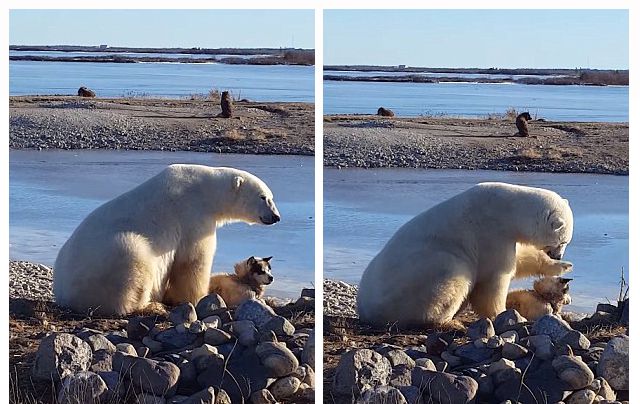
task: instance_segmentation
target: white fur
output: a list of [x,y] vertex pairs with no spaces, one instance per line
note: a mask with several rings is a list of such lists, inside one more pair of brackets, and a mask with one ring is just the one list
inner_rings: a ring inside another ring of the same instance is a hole
[[375,323],[426,324],[442,324],[449,321],[467,300],[478,314],[490,318],[505,310],[505,303],[510,281],[515,274],[516,262],[516,243],[531,245],[536,249],[561,254],[573,234],[573,217],[568,202],[550,190],[499,183],[483,183],[453,197],[418,215],[400,228],[367,267],[361,279],[358,297],[358,310],[362,320]]
[[148,303],[160,301],[169,304],[189,301],[195,304],[208,290],[210,270],[216,249],[216,228],[226,223],[234,221],[269,224],[280,219],[270,190],[259,178],[247,172],[230,168],[217,168],[195,165],[171,165],[144,183],[97,208],[81,223],[60,250],[54,268],[54,293],[58,304],[82,312],[93,310],[107,314],[124,314],[143,309]]

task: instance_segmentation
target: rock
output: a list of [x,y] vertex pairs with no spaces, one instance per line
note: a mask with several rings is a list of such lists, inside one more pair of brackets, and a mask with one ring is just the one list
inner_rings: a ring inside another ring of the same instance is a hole
[[478,383],[473,378],[466,376],[457,376],[452,374],[432,371],[424,369],[419,367],[415,367],[412,372],[412,385],[419,388],[423,393],[423,398],[426,402],[435,404],[439,403],[443,404],[456,403],[466,403],[470,402],[475,398],[478,387]]
[[122,352],[129,355],[136,356],[137,356],[137,351],[135,347],[132,344],[128,343],[120,343],[116,345],[116,352]]
[[565,404],[592,404],[596,397],[596,393],[592,391],[587,389],[582,389],[584,390],[579,390],[574,392],[568,397],[564,400]]
[[392,367],[400,365],[404,365],[409,368],[413,368],[416,364],[414,360],[410,357],[403,351],[400,349],[395,349],[391,350],[382,355],[388,359]]
[[305,375],[304,379],[301,381],[306,384],[311,388],[315,388],[315,372],[312,367],[307,364],[304,364],[301,366],[305,367],[306,372]]
[[273,377],[282,377],[294,372],[299,365],[297,358],[293,354],[284,344],[269,342],[265,342],[258,345],[255,351],[263,365],[270,370]]
[[180,402],[182,404],[214,404],[216,396],[215,391],[213,387],[209,387],[202,390],[190,396],[185,400]]
[[488,375],[492,375],[498,371],[506,369],[511,369],[515,368],[515,364],[513,361],[506,359],[503,358],[493,363],[488,367],[487,373]]
[[390,117],[394,117],[395,115],[393,111],[389,109],[383,107],[379,107],[377,111],[377,115],[379,116]]
[[117,372],[113,371],[109,371],[107,372],[96,372],[105,383],[107,387],[107,391],[101,396],[101,401],[109,404],[112,403],[117,403],[121,401],[125,394],[125,389],[124,382],[121,375]]
[[514,382],[515,381],[520,382],[522,375],[522,371],[518,368],[506,366],[504,368],[494,371],[491,375],[493,385],[498,386],[504,383]]
[[478,348],[471,344],[464,344],[455,350],[455,355],[461,358],[464,363],[470,364],[482,362],[488,360],[492,358],[494,354],[493,350],[489,348]]
[[389,381],[391,373],[391,365],[388,360],[373,350],[367,349],[356,349],[343,354],[335,371],[333,382],[333,391],[337,394],[352,396],[353,395],[359,395],[367,389],[380,385],[387,385]]
[[188,302],[187,303],[183,303],[175,307],[170,311],[169,316],[169,320],[175,327],[179,324],[190,324],[198,319],[195,308],[192,303]]
[[428,370],[432,370],[435,371],[436,367],[434,363],[431,359],[427,358],[420,358],[415,360],[413,368],[415,366],[419,366],[424,368]]
[[136,350],[137,356],[142,357],[148,357],[151,350],[146,346],[139,346],[141,347],[137,347]]
[[610,386],[606,379],[602,377],[597,377],[594,381],[590,387],[597,395],[602,397],[606,400],[616,400],[616,394]]
[[522,316],[514,309],[509,309],[497,315],[493,323],[494,329],[497,334],[501,334],[507,331],[514,329],[516,325],[527,322],[527,320]]
[[184,348],[194,343],[198,337],[197,335],[186,332],[180,332],[175,328],[170,328],[161,332],[155,336],[155,340],[161,342],[164,350],[165,349],[169,350],[174,349],[179,349]]
[[41,380],[49,381],[53,380],[58,381],[71,374],[81,371],[87,371],[91,365],[92,357],[92,353],[90,345],[86,342],[72,334],[62,333],[53,333],[42,340],[36,354],[32,372],[34,378]]
[[197,303],[196,307],[197,319],[204,319],[211,316],[216,315],[220,312],[221,309],[225,309],[227,307],[225,301],[217,294],[213,293],[208,295],[204,297]]
[[376,386],[376,387],[367,389],[356,402],[358,404],[386,404],[390,403],[399,404],[407,404],[406,399],[399,389],[392,386]]
[[515,360],[524,357],[528,354],[528,350],[520,345],[519,344],[507,342],[502,348],[502,356],[507,359],[511,360]]
[[215,328],[208,328],[204,334],[204,342],[208,344],[216,346],[217,345],[221,345],[226,343],[232,340],[232,335],[222,330]]
[[259,335],[258,334],[258,330],[254,326],[254,322],[247,320],[240,320],[238,321],[231,322],[225,325],[225,329],[226,329],[234,335],[236,336],[240,344],[244,346],[253,346],[257,344]]
[[236,309],[234,313],[234,317],[236,321],[247,320],[253,322],[258,330],[262,331],[264,326],[276,315],[271,308],[261,301],[253,299],[250,299],[240,304]]
[[414,386],[402,386],[397,388],[402,394],[404,396],[405,400],[408,404],[424,404],[424,403],[420,389]]
[[445,334],[439,333],[435,333],[428,335],[425,344],[426,352],[431,355],[440,355],[446,350],[448,346],[451,342],[451,338]]
[[198,374],[197,370],[196,365],[193,361],[183,360],[179,362],[178,361],[177,365],[180,371],[178,382],[178,386],[179,392],[183,393],[190,394],[198,390],[200,386],[197,381]]
[[143,337],[142,342],[152,353],[156,353],[161,351],[163,350],[163,346],[162,342],[157,341],[147,335],[147,336]]
[[398,365],[393,367],[391,377],[390,375],[389,385],[396,387],[407,386],[411,385],[411,370],[413,369],[405,365]]
[[543,334],[544,335],[533,335],[528,337],[522,340],[528,341],[532,350],[535,352],[536,357],[547,360],[553,358],[555,353],[555,347],[551,341],[551,337]]
[[190,324],[188,331],[193,334],[198,334],[203,333],[209,328],[208,324],[200,320],[196,320]]
[[312,331],[309,336],[304,346],[301,356],[301,363],[307,364],[313,368],[315,368],[315,331]]
[[559,356],[563,355],[574,356],[573,350],[569,345],[562,343],[559,342],[555,345],[554,350],[554,356]]
[[93,98],[96,97],[96,93],[92,90],[86,87],[83,86],[78,89],[77,94],[78,96],[83,97]]
[[62,404],[75,404],[96,403],[100,402],[102,396],[104,396],[107,390],[107,386],[103,379],[98,374],[87,371],[81,371],[76,373],[70,374],[63,379],[61,388],[57,397],[57,403]]
[[279,379],[269,386],[269,390],[273,396],[277,400],[282,400],[292,396],[296,393],[301,383],[299,379],[293,376],[288,376]]
[[500,336],[494,335],[487,340],[486,346],[487,348],[496,349],[501,347],[504,345],[504,341]]
[[118,371],[125,374],[135,387],[142,391],[151,394],[172,396],[175,391],[180,372],[179,367],[169,361],[161,361],[124,355],[120,353],[115,353],[114,358],[121,356],[120,360],[114,362],[114,370]]
[[467,335],[471,340],[475,340],[479,338],[487,338],[491,337],[495,335],[495,331],[492,323],[490,319],[486,318],[482,318],[469,325],[467,331]]
[[597,368],[597,374],[607,380],[609,385],[615,390],[629,390],[629,336],[619,336],[611,339],[602,353]]
[[91,346],[92,351],[105,350],[111,353],[115,352],[116,348],[114,344],[109,341],[104,335],[100,334],[97,334],[89,336],[84,340]]
[[281,316],[275,316],[268,321],[261,329],[260,331],[263,332],[273,331],[277,337],[292,336],[295,332],[295,327],[285,318]]
[[201,346],[197,348],[193,349],[190,355],[190,359],[193,360],[201,356],[208,356],[215,355],[219,354],[217,348],[211,345],[205,343]]
[[[518,377],[507,379],[497,386],[494,392],[495,402],[510,400],[515,403],[531,404],[550,403],[556,403],[562,401],[567,395],[566,391],[570,389],[568,385],[557,377],[550,361],[539,361],[539,365],[532,365],[524,374],[524,383],[528,388],[523,388],[522,378]],[[501,371],[494,375],[496,376],[500,375]]]
[[443,351],[441,355],[441,358],[448,364],[448,368],[454,368],[460,366],[463,362],[462,358],[459,357],[447,351]]
[[135,402],[138,404],[166,404],[166,400],[164,397],[152,395],[153,394],[139,394],[141,395],[136,395]]
[[201,320],[208,328],[217,328],[222,325],[222,321],[219,315],[213,315],[205,318]]
[[107,372],[112,370],[112,354],[106,350],[99,350],[93,353],[90,368],[91,372]]
[[548,335],[554,343],[563,338],[566,334],[572,330],[569,324],[557,316],[549,314],[543,316],[534,323],[532,327],[532,335]]
[[250,399],[251,404],[276,404],[278,403],[272,394],[268,389],[262,389],[252,393]]
[[594,374],[584,362],[575,357],[563,355],[558,357],[553,360],[552,365],[555,370],[558,377],[569,385],[572,390],[579,390],[591,385],[594,379]]
[[610,304],[600,303],[598,303],[596,308],[596,312],[603,312],[613,314],[617,314],[619,310],[620,309],[616,306]]
[[519,336],[517,332],[513,330],[510,330],[500,334],[500,336],[506,344],[508,342],[513,343],[517,343],[519,340]]
[[585,335],[580,332],[576,330],[571,330],[562,337],[557,341],[561,344],[566,344],[574,350],[585,350],[589,349],[590,345],[590,341]]
[[140,340],[150,332],[155,326],[157,318],[154,316],[147,316],[145,317],[139,316],[132,318],[128,320],[127,327],[127,334],[128,338],[136,340]]

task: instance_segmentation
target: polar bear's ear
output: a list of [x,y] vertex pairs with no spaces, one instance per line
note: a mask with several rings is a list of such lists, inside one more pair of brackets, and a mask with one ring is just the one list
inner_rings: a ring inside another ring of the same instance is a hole
[[244,182],[244,178],[240,176],[236,176],[234,179],[234,189],[239,189],[243,182]]

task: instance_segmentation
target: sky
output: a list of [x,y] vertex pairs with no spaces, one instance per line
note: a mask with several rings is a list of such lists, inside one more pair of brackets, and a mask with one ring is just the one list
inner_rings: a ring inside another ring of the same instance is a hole
[[343,64],[399,65],[435,67],[570,68],[583,67],[607,69],[629,69],[629,35],[628,12],[624,10],[326,10],[324,14],[324,65]]
[[106,44],[112,46],[143,47],[204,47],[208,48],[229,47],[281,47],[314,48],[314,10],[10,10],[9,37],[11,45],[93,45]]

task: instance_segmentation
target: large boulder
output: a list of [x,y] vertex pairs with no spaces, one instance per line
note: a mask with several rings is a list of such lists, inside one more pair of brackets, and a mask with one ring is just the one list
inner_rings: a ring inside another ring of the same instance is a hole
[[381,355],[374,351],[369,349],[356,349],[342,355],[339,363],[335,371],[333,382],[333,393],[350,396],[354,395],[358,396],[367,389],[382,385],[387,385],[389,381],[391,373],[391,366],[388,360]]
[[96,373],[86,371],[82,371],[66,376],[62,382],[62,385],[57,397],[57,403],[62,404],[74,404],[99,403],[107,391],[108,388],[104,380]]
[[158,361],[150,359],[130,356],[118,352],[114,354],[113,369],[127,376],[135,388],[139,391],[159,396],[169,396],[174,395],[180,373],[179,367],[169,361]]
[[64,333],[53,333],[42,340],[38,349],[32,371],[34,378],[41,380],[53,381],[58,381],[71,374],[81,371],[87,371],[91,365],[92,357],[92,351],[90,345],[86,342],[72,334]]
[[459,376],[447,373],[428,370],[420,367],[415,367],[412,372],[412,385],[419,388],[423,393],[423,398],[425,402],[437,404],[460,403],[460,404],[472,402],[476,395],[478,388],[478,382],[469,376]]
[[598,375],[604,378],[614,390],[629,390],[629,336],[614,337],[610,340],[602,353],[598,364],[597,371]]
[[236,321],[247,320],[252,321],[259,331],[263,331],[264,327],[272,318],[276,317],[275,312],[267,305],[260,300],[250,299],[240,304],[236,309],[234,313],[234,318]]
[[77,92],[77,95],[81,97],[87,97],[91,98],[96,97],[96,93],[92,90],[84,86],[83,86],[79,88]]

